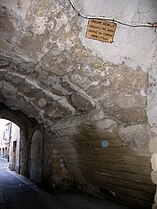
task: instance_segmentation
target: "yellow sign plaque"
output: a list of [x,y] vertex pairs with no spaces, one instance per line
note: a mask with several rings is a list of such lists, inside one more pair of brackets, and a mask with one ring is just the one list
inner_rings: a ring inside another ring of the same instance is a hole
[[117,25],[117,24],[113,22],[109,22],[104,20],[98,19],[89,19],[88,24],[86,35],[87,38],[92,39],[99,40],[99,41],[112,43],[113,41],[114,36]]

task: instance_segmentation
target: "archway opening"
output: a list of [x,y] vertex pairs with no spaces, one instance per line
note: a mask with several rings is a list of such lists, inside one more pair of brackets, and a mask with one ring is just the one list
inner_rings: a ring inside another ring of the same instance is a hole
[[0,156],[1,158],[5,158],[8,161],[10,170],[17,171],[15,172],[20,173],[20,127],[16,125],[16,124],[9,120],[4,119],[0,119]]

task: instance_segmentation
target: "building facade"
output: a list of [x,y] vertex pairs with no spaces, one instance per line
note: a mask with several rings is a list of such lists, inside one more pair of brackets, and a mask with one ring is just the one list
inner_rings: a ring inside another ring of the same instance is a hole
[[15,171],[19,172],[19,151],[20,133],[20,129],[17,125],[12,122],[7,120],[1,119],[0,122],[0,157],[5,158],[6,158],[9,163],[9,167],[11,170],[15,170]]
[[12,129],[12,123],[9,121],[5,120],[1,120],[0,125],[1,125],[0,128],[0,157],[5,158],[7,158],[9,161],[9,149],[11,137]]

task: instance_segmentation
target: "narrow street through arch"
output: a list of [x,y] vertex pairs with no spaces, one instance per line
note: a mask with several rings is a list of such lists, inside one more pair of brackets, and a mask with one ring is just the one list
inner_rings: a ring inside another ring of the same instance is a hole
[[44,209],[48,209],[50,208],[40,196],[37,192],[27,185],[21,181],[8,171],[7,164],[5,159],[0,159],[0,208],[3,209],[27,209],[25,208],[34,209],[40,209],[38,208]]
[[92,196],[79,193],[60,193],[53,195],[50,194],[40,188],[35,184],[31,181],[20,175],[8,169],[8,165],[5,159],[0,158],[0,209],[56,209],[125,209],[127,208],[115,203],[111,203],[110,201],[106,200],[102,200]]

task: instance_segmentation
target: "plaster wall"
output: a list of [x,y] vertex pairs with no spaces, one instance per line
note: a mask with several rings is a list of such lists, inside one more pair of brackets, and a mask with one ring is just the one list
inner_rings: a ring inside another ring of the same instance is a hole
[[[157,63],[156,59],[157,55],[157,35],[156,28],[133,28],[125,26],[118,24],[117,30],[115,35],[114,42],[111,44],[102,43],[98,41],[90,40],[85,38],[87,20],[81,20],[82,31],[80,37],[83,45],[91,49],[92,53],[93,53],[101,57],[105,61],[111,62],[117,64],[124,63],[129,66],[137,70],[141,69],[142,71],[147,72],[149,77],[148,84],[148,100],[147,112],[149,124],[156,124],[157,120],[157,110],[156,106],[157,102],[156,91],[156,73]],[[79,12],[82,14],[94,16],[103,16],[107,18],[111,18],[119,20],[125,23],[136,25],[137,24],[141,24],[152,23],[156,22],[157,16],[157,4],[155,0],[147,1],[133,0],[135,1],[115,1],[117,0],[108,1],[98,0],[97,2],[88,0],[86,1],[81,0],[79,1],[74,1],[74,3]]]
[[[113,44],[108,44],[97,41],[86,39],[85,36],[87,21],[82,19],[82,31],[80,34],[81,40],[84,46],[90,48],[93,53],[98,55],[104,59],[102,60],[118,64],[125,63],[126,65],[131,67],[135,69],[140,69],[146,72],[148,72],[152,65],[152,57],[155,51],[156,47],[156,29],[150,28],[133,28],[125,26],[118,24]],[[83,14],[94,16],[103,16],[107,18],[117,19],[125,23],[132,24],[143,24],[156,22],[157,16],[157,5],[155,0],[149,0],[151,1],[143,0],[144,1],[138,0],[128,1],[130,0],[122,1],[123,0],[118,1],[114,0],[109,1],[97,0],[99,1],[90,0],[84,1],[80,0],[80,6],[78,6],[78,10]],[[77,2],[76,7],[77,7]]]
[[[20,159],[20,155],[19,157],[20,153],[20,129],[16,124],[12,123],[12,134],[11,139],[12,147],[14,142],[15,144],[16,142],[16,148],[14,148],[15,149],[14,152],[14,160],[13,158],[14,162],[15,169],[19,174]],[[12,148],[13,150],[13,146]]]

